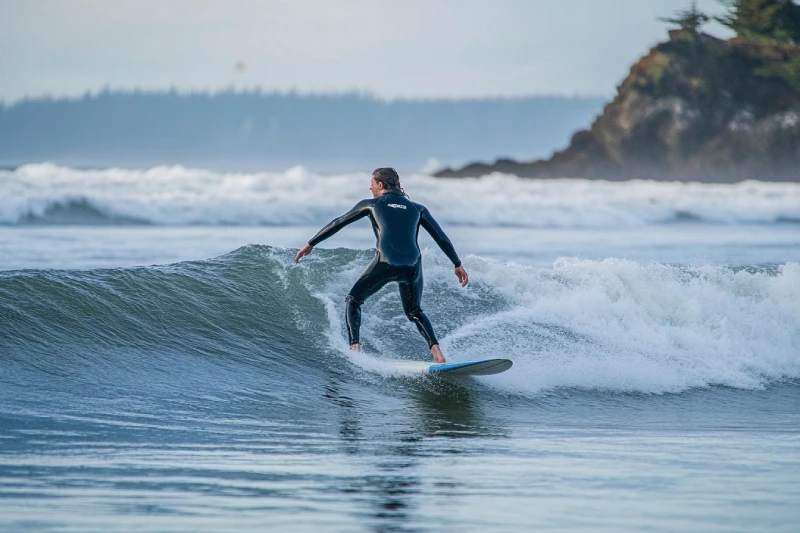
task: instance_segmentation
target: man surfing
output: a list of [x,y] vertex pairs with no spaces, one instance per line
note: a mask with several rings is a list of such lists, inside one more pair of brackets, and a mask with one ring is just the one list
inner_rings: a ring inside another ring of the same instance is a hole
[[310,254],[314,246],[333,235],[347,225],[364,217],[369,217],[377,240],[375,258],[356,282],[346,298],[346,322],[350,346],[353,351],[360,350],[359,332],[361,321],[361,306],[365,300],[390,282],[398,282],[404,313],[413,322],[427,342],[436,363],[446,363],[430,321],[420,307],[423,287],[422,263],[417,238],[420,225],[426,230],[455,266],[455,274],[463,288],[468,282],[468,276],[450,240],[426,208],[420,204],[410,201],[401,186],[398,173],[392,168],[378,168],[372,173],[370,189],[374,198],[362,200],[348,212],[332,221],[318,232],[296,255],[296,263],[304,256]]

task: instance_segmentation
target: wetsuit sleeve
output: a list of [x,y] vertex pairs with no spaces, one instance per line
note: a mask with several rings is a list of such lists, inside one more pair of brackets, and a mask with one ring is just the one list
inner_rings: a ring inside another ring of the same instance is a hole
[[308,241],[308,245],[315,246],[320,242],[330,237],[346,226],[368,215],[372,204],[369,200],[362,200],[349,211],[343,215],[333,220],[320,230],[312,239]]
[[433,238],[439,247],[452,262],[457,269],[461,265],[461,262],[450,240],[439,225],[426,208],[422,207],[420,213],[420,224]]

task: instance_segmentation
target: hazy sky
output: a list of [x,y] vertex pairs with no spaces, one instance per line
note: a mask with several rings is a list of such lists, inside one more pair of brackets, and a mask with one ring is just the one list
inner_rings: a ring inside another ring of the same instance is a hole
[[[382,97],[463,97],[497,95],[561,94],[611,95],[634,61],[665,36],[668,26],[656,19],[688,6],[689,0],[309,0],[0,0],[0,100],[10,103],[27,95],[76,95],[108,85],[113,88],[216,90],[229,86],[314,92],[368,91]],[[700,8],[717,13],[722,9],[716,0],[699,0]],[[726,36],[720,25],[709,25],[709,33]]]

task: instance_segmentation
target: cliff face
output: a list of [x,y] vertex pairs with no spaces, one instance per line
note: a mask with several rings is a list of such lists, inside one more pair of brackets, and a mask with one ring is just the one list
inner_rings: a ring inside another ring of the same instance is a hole
[[436,174],[443,177],[477,176],[496,171],[540,178],[576,177],[616,180],[643,178],[669,180],[731,182],[746,179],[800,181],[800,79],[793,73],[800,70],[800,47],[789,45],[757,45],[736,40],[724,41],[707,35],[691,36],[679,31],[672,31],[668,42],[658,45],[636,63],[618,89],[618,94],[589,129],[575,133],[568,148],[548,159],[527,163],[501,159],[492,164],[475,163],[460,169],[446,169]]

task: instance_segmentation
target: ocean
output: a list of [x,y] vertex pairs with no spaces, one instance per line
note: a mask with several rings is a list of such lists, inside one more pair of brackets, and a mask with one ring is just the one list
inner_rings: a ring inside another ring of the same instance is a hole
[[299,166],[275,173],[223,173],[191,168],[83,169],[38,164],[0,171],[0,530],[71,532],[335,531],[406,532],[483,531],[798,531],[800,515],[800,184],[747,182],[732,185],[570,180],[525,180],[500,174],[465,180],[436,179],[419,172],[402,178],[411,199],[425,204],[449,234],[471,278],[467,289],[459,288],[452,266],[427,235],[420,235],[425,277],[424,305],[450,362],[489,357],[510,357],[514,368],[497,376],[454,379],[397,372],[384,359],[429,359],[424,341],[404,316],[395,284],[385,287],[364,305],[362,354],[347,351],[343,298],[373,255],[374,236],[366,220],[345,228],[296,265],[293,255],[324,224],[369,194],[369,174],[321,175]]

